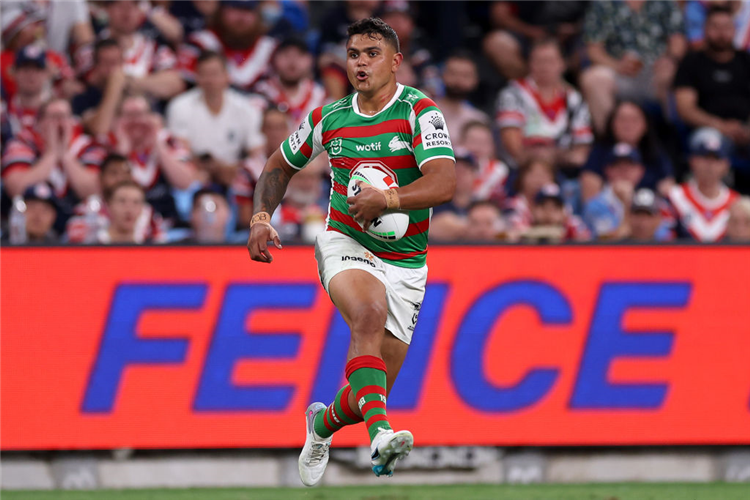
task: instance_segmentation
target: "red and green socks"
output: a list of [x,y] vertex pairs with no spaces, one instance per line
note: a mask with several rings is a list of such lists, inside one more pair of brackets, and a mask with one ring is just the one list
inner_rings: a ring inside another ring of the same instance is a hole
[[351,389],[350,385],[348,384],[340,389],[333,401],[324,412],[318,413],[314,421],[314,429],[316,434],[323,438],[328,438],[335,432],[347,425],[352,425],[363,421],[362,417],[358,415],[350,406],[348,400]]
[[[350,360],[346,366],[346,374],[349,384],[345,386],[339,391],[334,400],[324,412],[320,412],[316,417],[314,423],[314,428],[317,435],[323,438],[329,437],[335,432],[347,425],[352,425],[364,420],[370,437],[371,442],[381,428],[391,429],[386,414],[386,367],[383,359],[373,356],[360,356]],[[362,416],[357,415],[348,403],[349,394],[353,391]]]

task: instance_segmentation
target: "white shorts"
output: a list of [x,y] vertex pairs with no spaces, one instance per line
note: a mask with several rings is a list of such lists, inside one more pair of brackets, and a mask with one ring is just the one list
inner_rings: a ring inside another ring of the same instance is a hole
[[414,269],[401,267],[385,263],[352,238],[334,231],[326,231],[319,234],[316,239],[315,252],[321,282],[325,290],[330,294],[328,287],[331,279],[340,272],[351,269],[358,269],[368,272],[382,282],[385,286],[388,311],[385,326],[394,336],[405,343],[410,344],[425,292],[427,273],[427,266]]

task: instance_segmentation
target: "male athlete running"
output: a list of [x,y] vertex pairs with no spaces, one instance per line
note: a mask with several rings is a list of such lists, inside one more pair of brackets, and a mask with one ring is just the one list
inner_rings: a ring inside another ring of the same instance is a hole
[[[325,149],[332,169],[332,189],[326,229],[316,240],[315,252],[321,282],[352,331],[345,376],[348,381],[328,407],[316,401],[306,411],[307,438],[298,462],[302,482],[309,487],[320,481],[328,461],[332,434],[344,426],[364,421],[370,438],[374,474],[391,476],[397,460],[408,455],[413,446],[413,436],[408,430],[393,432],[386,415],[386,398],[404,361],[424,295],[427,273],[425,262],[431,207],[450,201],[455,189],[454,157],[448,130],[439,108],[420,91],[398,84],[395,76],[403,58],[395,30],[378,18],[357,21],[348,28],[347,75],[356,93],[312,111],[293,134],[270,157],[256,187],[248,248],[253,261],[272,263],[268,242],[281,249],[278,233],[270,226],[271,215],[282,199],[291,177]],[[367,224],[388,209],[409,211],[410,223],[405,236],[396,242],[382,242],[362,231],[356,221]],[[362,183],[359,195],[346,198],[351,171],[366,164],[384,166],[396,172],[400,188],[383,191]]]

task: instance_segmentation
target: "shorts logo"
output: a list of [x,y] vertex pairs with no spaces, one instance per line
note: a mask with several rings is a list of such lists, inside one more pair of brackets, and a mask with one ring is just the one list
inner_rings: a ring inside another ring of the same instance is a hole
[[332,139],[332,141],[328,144],[330,144],[329,153],[332,155],[337,155],[341,154],[342,150],[343,139],[339,137]]
[[376,268],[376,264],[374,262],[374,256],[372,259],[368,257],[369,258],[358,257],[360,256],[342,256],[341,258],[342,262],[351,261],[355,262],[359,262],[367,264],[374,268]]
[[421,303],[412,303],[414,310],[413,316],[412,317],[411,324],[408,328],[409,330],[414,331],[415,329],[418,318],[419,312],[421,308]]
[[373,260],[374,262],[374,255],[369,252],[370,251],[365,251],[364,255],[366,259],[367,259],[372,262]]

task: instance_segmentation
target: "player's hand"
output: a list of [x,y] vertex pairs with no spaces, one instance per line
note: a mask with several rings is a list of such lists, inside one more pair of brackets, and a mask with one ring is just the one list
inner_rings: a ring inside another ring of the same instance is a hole
[[282,247],[277,231],[273,228],[269,222],[261,221],[257,221],[251,224],[247,246],[251,259],[258,262],[271,263],[273,258],[268,248],[268,242],[272,242],[277,248],[281,249]]
[[374,187],[369,184],[359,181],[357,185],[361,191],[354,196],[346,198],[349,205],[348,213],[358,222],[364,225],[363,229],[367,230],[373,220],[382,214],[387,208],[387,199],[383,190]]

